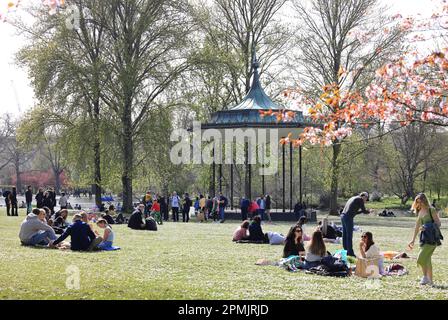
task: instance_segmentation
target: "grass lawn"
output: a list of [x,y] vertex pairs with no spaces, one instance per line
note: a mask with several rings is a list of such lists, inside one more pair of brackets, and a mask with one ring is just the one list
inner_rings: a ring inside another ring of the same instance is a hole
[[[381,279],[378,286],[369,287],[369,282],[358,277],[334,278],[288,272],[278,267],[253,265],[259,257],[274,260],[281,258],[282,246],[238,244],[232,243],[231,236],[238,223],[229,221],[223,224],[203,223],[166,223],[159,227],[159,232],[133,231],[122,225],[114,227],[116,238],[115,245],[121,246],[122,250],[113,252],[83,253],[22,247],[18,239],[19,226],[24,217],[24,211],[19,211],[20,217],[6,217],[4,209],[0,209],[0,299],[282,299],[448,299],[448,288],[438,288],[419,287],[418,282],[420,275],[415,259],[401,261],[410,271],[409,275],[402,277],[389,277]],[[360,216],[355,223],[365,231],[372,231],[381,250],[403,250],[412,235],[413,218],[379,218]],[[448,286],[448,242],[436,250],[433,259],[435,282],[439,285]],[[66,290],[66,270],[70,265],[80,268],[80,290]],[[270,230],[285,233],[290,229],[288,224],[264,225],[265,232]],[[355,231],[354,240],[356,249],[360,233]],[[331,245],[328,249],[333,252],[341,246]],[[308,225],[305,230],[310,233],[315,225]],[[415,257],[418,251],[414,249],[410,256]],[[443,223],[447,225],[448,221],[444,219]]]

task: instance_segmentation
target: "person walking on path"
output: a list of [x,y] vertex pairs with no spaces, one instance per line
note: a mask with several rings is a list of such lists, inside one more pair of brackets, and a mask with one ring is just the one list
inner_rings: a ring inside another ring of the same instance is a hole
[[11,191],[7,190],[6,189],[3,193],[3,195],[5,202],[7,214],[7,216],[10,216],[11,214]]
[[16,187],[13,187],[12,190],[11,198],[11,202],[12,216],[18,216],[18,206],[17,195],[17,191]]
[[[411,250],[414,248],[415,240],[419,232],[425,233],[426,229],[437,227],[435,231],[440,235],[440,230],[441,222],[436,210],[429,205],[429,202],[425,194],[422,193],[417,195],[411,208],[417,215],[417,219],[412,240],[408,245]],[[423,276],[420,283],[422,285],[433,285],[433,272],[431,258],[438,244],[443,237],[439,239],[434,239],[435,243],[420,242],[420,249],[417,261],[417,264],[422,268]]]
[[32,201],[33,195],[32,191],[31,186],[28,186],[26,191],[25,194],[26,201],[27,213],[28,214],[32,212]]
[[355,254],[353,250],[353,237],[354,217],[360,213],[368,214],[371,212],[365,209],[365,202],[369,201],[369,194],[366,192],[362,192],[362,193],[349,199],[346,204],[343,210],[341,215],[341,219],[343,230],[343,248],[347,251],[347,255],[355,257]]

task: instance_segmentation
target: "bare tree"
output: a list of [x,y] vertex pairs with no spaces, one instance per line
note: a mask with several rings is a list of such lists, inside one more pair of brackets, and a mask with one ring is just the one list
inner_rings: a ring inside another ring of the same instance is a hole
[[[299,26],[301,33],[299,37],[299,51],[297,59],[294,63],[298,76],[301,92],[308,98],[315,101],[322,93],[323,85],[335,85],[338,89],[350,91],[362,90],[374,75],[377,68],[401,50],[401,41],[403,34],[399,28],[392,28],[387,32],[383,31],[389,23],[389,18],[384,14],[385,8],[381,7],[378,0],[313,0],[307,1],[295,0],[294,5],[298,14]],[[339,170],[339,165],[338,161],[341,154],[341,143],[332,145],[333,155],[331,161],[332,170],[330,188],[330,214],[337,214],[337,205]],[[333,114],[348,106],[342,102],[336,106],[324,105],[326,112]]]
[[[405,127],[398,131],[391,134],[393,145],[397,151],[398,157],[394,157],[389,160],[390,164],[389,170],[390,174],[391,186],[394,187],[394,192],[401,200],[403,204],[416,196],[416,183],[423,178],[430,171],[438,166],[446,164],[447,162],[444,152],[437,152],[441,144],[441,133],[437,131],[436,127],[421,123],[414,123]],[[424,191],[424,187],[422,183],[420,191]]]

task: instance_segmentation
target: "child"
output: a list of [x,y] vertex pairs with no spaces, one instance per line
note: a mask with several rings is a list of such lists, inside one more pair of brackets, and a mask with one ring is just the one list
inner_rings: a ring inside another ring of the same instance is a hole
[[112,229],[105,219],[101,218],[97,221],[97,226],[102,229],[104,229],[103,241],[98,245],[99,250],[111,251],[115,250],[119,250],[121,248],[113,246],[114,236]]

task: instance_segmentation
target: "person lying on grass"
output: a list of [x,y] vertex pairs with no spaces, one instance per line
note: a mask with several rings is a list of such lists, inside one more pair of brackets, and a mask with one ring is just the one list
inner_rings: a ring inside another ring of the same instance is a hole
[[48,245],[51,241],[56,239],[57,237],[52,227],[47,224],[46,219],[46,214],[45,210],[35,208],[31,213],[27,215],[26,219],[22,223],[20,229],[19,237],[22,244],[31,246],[42,245]]
[[102,229],[104,229],[104,233],[102,238],[103,240],[98,246],[99,249],[108,251],[117,250],[121,248],[113,246],[114,237],[114,233],[111,226],[108,223],[105,219],[101,218],[97,221],[97,226]]
[[283,258],[287,258],[290,256],[304,256],[305,254],[305,248],[304,248],[302,236],[303,236],[303,231],[301,227],[297,225],[292,227],[291,227],[286,237],[285,244],[283,252]]
[[76,251],[92,251],[96,249],[103,239],[101,237],[97,237],[89,225],[82,220],[82,216],[79,214],[75,214],[73,218],[73,222],[64,232],[61,236],[49,245],[51,248],[55,248],[64,240],[69,236],[71,236],[71,250]]
[[233,236],[233,240],[231,241],[237,241],[244,240],[248,239],[248,230],[250,223],[248,220],[244,220],[241,225],[234,231]]

